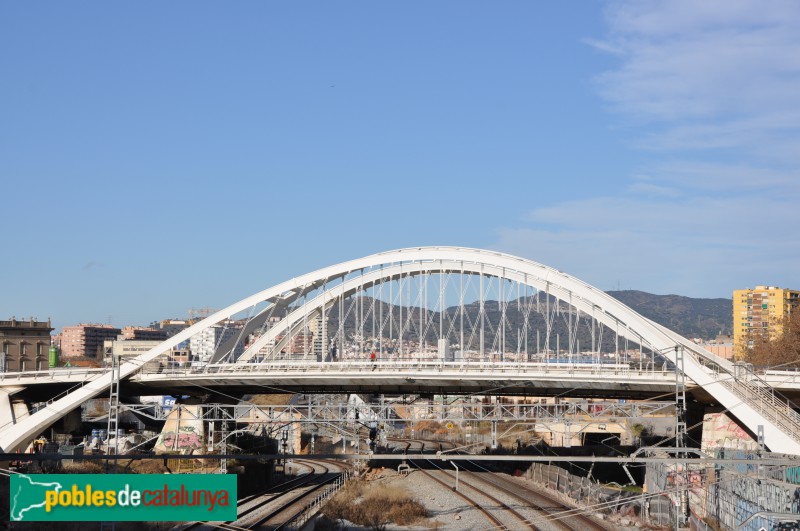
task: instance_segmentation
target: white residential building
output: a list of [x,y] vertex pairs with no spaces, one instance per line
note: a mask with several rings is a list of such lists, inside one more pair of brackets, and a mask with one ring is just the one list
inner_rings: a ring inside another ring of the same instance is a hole
[[[193,359],[193,365],[197,365],[201,366],[209,363],[212,357],[218,348],[223,345],[229,340],[236,339],[241,333],[241,329],[232,325],[216,325],[205,329],[190,338],[189,346]],[[236,343],[231,356],[226,356],[224,361],[235,361],[241,355],[244,350],[244,338],[242,338]]]

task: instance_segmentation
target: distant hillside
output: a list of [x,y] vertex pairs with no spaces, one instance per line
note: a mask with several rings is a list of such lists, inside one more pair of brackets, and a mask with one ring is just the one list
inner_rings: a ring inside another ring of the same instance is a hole
[[732,334],[732,300],[721,298],[711,299],[693,298],[675,295],[657,295],[635,290],[609,291],[607,293],[644,316],[688,338],[695,338],[712,339],[721,333],[726,334]]
[[[646,317],[688,338],[713,339],[721,333],[730,334],[732,329],[732,299],[699,299],[673,295],[657,295],[632,290],[628,291],[609,291],[610,295]],[[359,297],[349,299],[345,307],[345,318],[344,327],[348,335],[358,333],[357,317],[363,310],[364,334],[369,337],[377,323],[373,323],[370,307],[376,305],[375,312],[387,323],[391,312],[394,330],[400,327],[400,314],[409,330],[409,337],[425,336],[427,341],[434,343],[437,339],[439,316],[438,312],[405,307],[402,314],[398,307],[366,297],[361,300],[365,309],[359,311],[357,304]],[[523,339],[519,334],[523,328],[524,316],[523,311],[527,304],[536,309],[535,296],[529,299],[523,298],[509,302],[506,311],[506,345],[516,345]],[[501,316],[501,308],[497,301],[487,300],[485,304],[487,333],[485,339],[486,347],[492,349],[498,346],[498,333]],[[559,307],[563,309],[553,318],[551,340],[554,347],[560,335],[562,348],[567,346],[570,317],[566,303],[560,302]],[[544,341],[545,320],[544,313],[546,295],[540,293],[541,313],[532,310],[528,317],[531,329],[528,339],[528,349],[537,351],[537,335],[535,330],[539,330]],[[479,322],[479,304],[475,302],[465,303],[465,325],[468,329]],[[458,307],[449,307],[443,317],[445,328],[450,330],[452,336],[458,328]],[[591,329],[584,315],[583,325],[577,329],[577,338],[584,347],[592,344]],[[336,329],[339,325],[338,306],[334,305],[328,316],[330,329]],[[614,349],[613,333],[607,332],[602,337],[603,348]],[[435,324],[423,326],[423,321]]]

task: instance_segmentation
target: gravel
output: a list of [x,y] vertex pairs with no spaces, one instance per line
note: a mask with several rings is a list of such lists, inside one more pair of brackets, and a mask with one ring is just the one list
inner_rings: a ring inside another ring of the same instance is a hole
[[[391,524],[387,526],[386,531],[418,531],[436,529],[443,531],[487,531],[496,529],[486,518],[482,513],[455,494],[452,490],[443,488],[419,471],[413,471],[406,475],[401,475],[391,469],[381,469],[368,474],[368,480],[405,490],[429,511],[431,517],[415,526],[399,526]],[[369,529],[349,524],[348,529],[354,531],[365,531]],[[538,526],[544,531],[555,530],[544,523]],[[519,501],[514,501],[509,504],[518,505]]]

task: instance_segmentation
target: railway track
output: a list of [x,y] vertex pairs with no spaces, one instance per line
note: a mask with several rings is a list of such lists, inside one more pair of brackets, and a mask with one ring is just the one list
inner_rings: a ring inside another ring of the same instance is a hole
[[308,505],[318,497],[325,488],[338,480],[342,479],[346,466],[341,463],[330,460],[297,460],[295,464],[308,468],[310,472],[241,499],[237,502],[237,520],[230,522],[191,522],[173,529],[173,531],[201,531],[217,529],[233,530],[256,529],[267,529],[274,530],[283,529],[301,515]]
[[[530,524],[529,519],[507,504],[470,483],[461,481],[462,490],[453,490],[453,494],[462,499],[485,518],[490,528],[501,529],[529,529],[538,531],[537,527]],[[431,480],[448,490],[452,489],[450,480],[454,478],[451,472],[442,468],[434,460],[428,460],[428,465],[434,467],[434,471],[427,470],[423,467],[417,466],[418,470]],[[438,441],[420,440],[395,440],[401,445],[404,453],[416,450],[424,454],[427,446],[428,451],[442,451],[443,443]],[[469,489],[469,494],[463,490],[463,486]],[[408,462],[414,464],[413,460]]]
[[585,513],[583,509],[566,505],[555,496],[551,495],[545,490],[536,490],[520,481],[516,481],[501,474],[490,472],[477,472],[465,470],[461,472],[472,481],[476,481],[501,492],[510,499],[516,500],[536,510],[538,515],[528,519],[531,523],[538,526],[545,523],[563,529],[577,531],[608,531],[610,528]]
[[[536,490],[520,481],[483,469],[479,464],[468,461],[459,462],[460,468],[459,487],[463,486],[469,489],[469,495],[463,492],[455,492],[473,507],[479,507],[479,511],[496,527],[508,529],[557,529],[577,531],[607,531],[612,528],[586,514],[585,510],[564,504],[562,500],[542,489]],[[449,443],[421,440],[396,440],[405,453],[416,451],[423,453],[427,449],[441,451]],[[446,478],[446,482],[418,466],[423,473],[439,484],[451,489],[455,482],[455,471],[442,467],[439,460],[428,460],[428,466],[437,468],[437,474]],[[501,523],[486,515],[480,506],[487,504],[480,499],[487,499],[511,518],[505,517],[505,523]],[[526,509],[530,510],[527,517],[519,512]],[[485,470],[478,473],[474,470]]]
[[[517,530],[526,529],[537,531],[539,528],[531,524],[529,519],[513,508],[499,499],[489,494],[473,484],[462,480],[459,484],[459,490],[453,490],[454,494],[464,500],[485,517],[493,529]],[[446,489],[452,489],[450,483],[441,478],[454,479],[454,475],[442,468],[433,472],[423,469],[419,469],[423,474]],[[463,487],[470,489],[470,495],[464,492]]]

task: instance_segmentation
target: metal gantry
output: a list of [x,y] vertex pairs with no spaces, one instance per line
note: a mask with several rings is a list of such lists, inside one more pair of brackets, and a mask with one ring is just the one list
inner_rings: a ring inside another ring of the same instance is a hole
[[[120,361],[117,356],[111,355],[111,369],[112,379],[109,388],[109,406],[107,424],[107,428],[108,442],[110,443],[113,437],[114,444],[113,448],[109,447],[107,453],[116,456],[119,448],[119,422],[120,404],[119,400],[120,374]],[[116,466],[114,466],[112,471],[116,472]]]
[[[287,405],[223,404],[202,404],[198,418],[219,429],[220,441],[226,441],[228,424],[236,425],[240,429],[244,426],[261,429],[273,435],[293,424],[303,425],[305,431],[321,434],[333,434],[356,437],[360,427],[381,426],[384,431],[394,431],[409,428],[414,438],[414,425],[425,421],[465,428],[481,423],[491,423],[494,442],[496,441],[498,424],[516,425],[547,426],[562,423],[600,424],[610,422],[625,422],[674,415],[675,402],[600,402],[574,401],[552,404],[505,403],[497,400],[478,401],[457,399],[447,400],[423,400],[412,396],[407,400],[388,400],[376,403],[349,399],[343,395],[328,395],[322,399],[309,395],[308,403]],[[149,404],[121,404],[119,408],[157,420],[164,420],[169,412]]]

